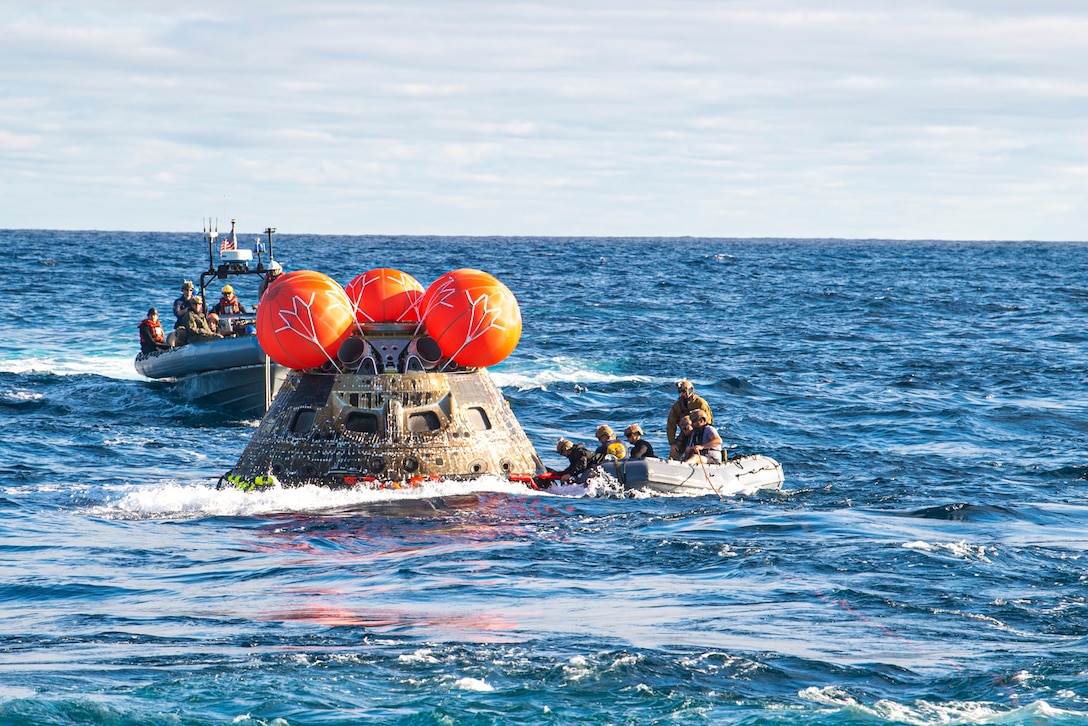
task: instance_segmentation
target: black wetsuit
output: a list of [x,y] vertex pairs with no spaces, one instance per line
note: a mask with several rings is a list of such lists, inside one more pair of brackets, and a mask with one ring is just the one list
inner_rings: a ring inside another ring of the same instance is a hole
[[654,457],[654,453],[652,445],[644,439],[639,439],[637,443],[633,445],[628,455],[628,459],[642,459],[650,457]]
[[565,455],[568,459],[570,464],[566,469],[560,472],[560,476],[569,475],[572,481],[579,481],[584,478],[587,472],[604,461],[605,456],[595,452],[591,454],[582,444],[575,444]]

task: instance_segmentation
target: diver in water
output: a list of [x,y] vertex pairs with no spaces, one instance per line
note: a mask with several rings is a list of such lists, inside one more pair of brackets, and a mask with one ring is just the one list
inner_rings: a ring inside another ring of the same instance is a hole
[[605,460],[605,454],[591,453],[581,444],[575,444],[564,438],[560,438],[557,443],[556,451],[567,458],[570,463],[566,469],[558,473],[557,478],[562,481],[583,484],[587,478],[599,471],[599,464]]

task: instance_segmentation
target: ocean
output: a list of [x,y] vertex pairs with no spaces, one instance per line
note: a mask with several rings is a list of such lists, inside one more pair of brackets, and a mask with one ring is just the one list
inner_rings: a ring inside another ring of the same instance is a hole
[[491,372],[545,463],[558,467],[557,438],[592,444],[596,425],[641,423],[654,447],[665,448],[664,424],[678,378],[689,378],[710,404],[731,453],[762,452],[783,463],[784,490],[750,497],[608,496],[604,489],[563,497],[495,480],[431,482],[416,490],[344,492],[308,489],[246,493],[214,487],[240,454],[258,422],[195,406],[133,370],[138,324],[150,305],[167,311],[182,284],[208,265],[200,230],[183,233],[1,231],[0,410],[0,724],[690,724],[1080,724],[1088,722],[1088,440],[1086,243],[740,239],[464,238],[279,234],[274,249],[286,269],[319,269],[343,284],[371,267],[398,267],[427,285],[447,270],[473,266],[498,276],[519,298],[525,326],[517,350]]

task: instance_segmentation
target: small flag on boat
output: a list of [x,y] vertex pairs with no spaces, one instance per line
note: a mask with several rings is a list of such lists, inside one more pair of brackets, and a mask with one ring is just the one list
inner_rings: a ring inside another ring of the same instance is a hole
[[224,237],[221,243],[220,252],[229,251],[237,249],[237,242],[233,230],[230,234]]

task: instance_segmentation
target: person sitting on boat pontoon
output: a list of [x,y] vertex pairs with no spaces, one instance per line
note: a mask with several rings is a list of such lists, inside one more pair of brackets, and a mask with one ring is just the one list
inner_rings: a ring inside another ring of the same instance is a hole
[[222,288],[222,294],[218,303],[211,310],[219,315],[244,314],[248,312],[237,297],[232,285],[228,284]]
[[165,335],[155,307],[148,309],[148,315],[138,326],[142,353],[150,353],[162,350],[167,350],[171,347],[165,342]]
[[194,283],[189,280],[184,280],[182,287],[182,295],[176,299],[173,304],[173,311],[177,321],[180,322],[182,318],[188,310],[191,301],[193,297],[194,289]]
[[200,296],[193,296],[189,303],[189,309],[175,327],[177,345],[181,345],[215,339],[223,337],[210,327],[208,320],[204,313],[203,300]]
[[690,416],[683,416],[679,421],[679,432],[674,443],[670,446],[670,459],[681,460],[685,457],[685,453],[690,445],[693,432],[693,426]]
[[258,289],[258,300],[262,297],[270,284],[276,281],[283,273],[282,266],[277,262],[272,260],[267,268],[267,272]]
[[669,411],[666,428],[668,441],[671,448],[677,444],[679,420],[684,416],[689,415],[697,409],[706,412],[708,423],[713,423],[713,414],[706,400],[695,394],[693,385],[689,380],[681,379],[676,384],[678,398]]
[[568,467],[558,474],[557,478],[564,482],[584,483],[587,478],[599,469],[599,464],[604,461],[604,455],[595,453],[591,454],[582,444],[575,444],[564,438],[560,438],[557,443],[556,452],[568,458],[570,463]]
[[637,460],[654,457],[654,453],[652,445],[643,438],[643,429],[637,424],[631,424],[625,429],[624,434],[628,441],[631,448],[628,453],[628,460]]
[[714,427],[708,423],[706,414],[701,411],[697,411],[691,415],[693,427],[693,433],[691,443],[687,449],[684,463],[691,464],[722,463],[722,439]]
[[600,444],[594,452],[606,456],[610,455],[619,460],[625,458],[626,454],[626,447],[623,443],[619,441],[611,427],[604,425],[600,425],[596,431],[596,437]]

